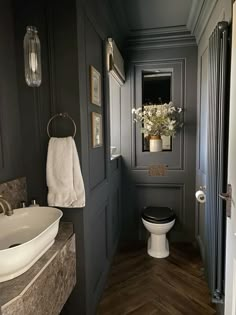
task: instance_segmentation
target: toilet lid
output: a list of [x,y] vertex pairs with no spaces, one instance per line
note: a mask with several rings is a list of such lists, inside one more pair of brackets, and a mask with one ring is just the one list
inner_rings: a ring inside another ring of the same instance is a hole
[[166,223],[170,222],[175,219],[175,214],[172,209],[171,209],[167,207],[148,207],[144,209],[142,213],[142,218],[152,223],[157,223],[161,224],[162,223]]

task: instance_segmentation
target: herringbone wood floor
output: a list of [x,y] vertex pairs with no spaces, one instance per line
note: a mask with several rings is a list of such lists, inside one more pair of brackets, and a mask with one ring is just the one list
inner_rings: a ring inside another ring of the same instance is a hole
[[148,256],[146,252],[146,248],[143,243],[119,251],[114,260],[110,273],[107,286],[97,312],[98,315],[174,315],[205,315],[216,314],[214,307],[210,301],[209,292],[206,283],[204,279],[202,265],[198,251],[192,245],[184,244],[176,244],[171,246],[171,255],[166,259],[155,259]]

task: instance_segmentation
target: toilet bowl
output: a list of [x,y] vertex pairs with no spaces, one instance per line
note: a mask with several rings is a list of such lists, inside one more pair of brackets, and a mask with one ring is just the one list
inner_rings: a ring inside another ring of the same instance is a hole
[[150,232],[150,236],[148,240],[147,251],[149,255],[155,258],[164,258],[169,256],[169,244],[166,235],[170,230],[173,226],[175,222],[175,215],[172,209],[165,207],[146,207],[142,213],[142,221],[146,229]]

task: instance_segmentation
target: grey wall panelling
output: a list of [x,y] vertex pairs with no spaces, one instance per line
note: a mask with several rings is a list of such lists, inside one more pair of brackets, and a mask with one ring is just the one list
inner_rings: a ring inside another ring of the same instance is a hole
[[[196,95],[194,87],[196,87],[197,51],[196,46],[188,47],[162,49],[132,49],[128,51],[129,66],[125,88],[122,91],[122,138],[123,174],[122,178],[124,215],[122,239],[130,239],[145,238],[145,231],[142,226],[140,216],[141,209],[145,206],[151,205],[156,206],[172,206],[177,215],[177,221],[175,226],[171,233],[171,239],[175,240],[190,241],[194,240],[194,219],[195,203],[194,198],[195,176],[195,143],[196,121]],[[141,94],[141,70],[167,69],[168,68],[173,72],[172,98],[176,106],[182,106],[184,110],[184,127],[180,132],[173,140],[173,148],[171,152],[164,152],[156,153],[142,152],[142,144],[140,130],[132,122],[131,107],[140,107],[142,103]],[[168,169],[167,176],[163,177],[152,177],[148,176],[148,166],[157,164],[168,164]]]
[[10,0],[3,0],[0,4],[0,35],[1,39],[0,62],[1,73],[0,74],[0,182],[4,182],[24,175],[22,159],[21,140],[21,131],[18,96],[16,65],[15,44],[14,27],[14,23],[11,4]]
[[[75,121],[77,126],[77,133],[75,139],[80,158],[86,191],[87,204],[84,209],[62,209],[64,213],[63,221],[73,221],[76,234],[77,258],[77,283],[76,287],[64,308],[61,314],[74,314],[75,310],[82,314],[94,314],[96,306],[102,293],[112,257],[118,242],[120,231],[120,210],[121,204],[120,173],[121,167],[120,160],[110,161],[109,154],[110,146],[108,92],[108,82],[105,70],[104,40],[109,36],[114,36],[118,43],[121,38],[120,34],[116,37],[117,30],[113,22],[109,5],[105,0],[99,4],[95,1],[87,1],[65,0],[59,4],[55,1],[39,1],[31,2],[27,0],[20,3],[15,1],[16,40],[17,48],[18,84],[19,88],[23,136],[24,141],[29,147],[25,152],[24,158],[30,197],[36,197],[42,205],[46,203],[46,192],[45,166],[48,138],[46,132],[47,120],[54,114],[58,112],[68,112]],[[38,26],[42,49],[43,83],[39,89],[31,89],[26,86],[24,79],[22,42],[25,32],[25,26],[31,24]],[[101,73],[103,90],[102,107],[98,107],[90,103],[90,87],[89,68],[91,64]],[[91,111],[101,112],[103,116],[103,146],[94,150],[91,146]],[[66,136],[72,134],[71,125],[64,121],[58,120],[53,124],[51,132],[56,136]]]
[[[91,12],[91,8],[87,7],[85,13],[81,18],[84,22],[85,39],[84,60],[80,59],[80,65],[85,64],[85,81],[87,84],[83,97],[84,101],[84,119],[86,123],[82,132],[82,138],[86,137],[87,155],[84,155],[84,166],[86,170],[88,179],[87,186],[87,205],[84,211],[84,232],[86,243],[86,268],[87,312],[94,315],[96,305],[99,300],[104,286],[112,255],[113,255],[119,236],[119,222],[114,222],[113,218],[117,212],[117,206],[120,212],[120,205],[119,198],[114,205],[114,193],[119,195],[120,187],[120,161],[109,161],[110,134],[109,131],[109,113],[107,92],[108,86],[107,77],[105,73],[104,42],[106,38],[105,34],[108,30],[101,31],[94,20]],[[101,74],[106,79],[102,81],[102,106],[98,107],[90,102],[90,83],[89,68],[92,64]],[[91,137],[91,112],[103,113],[103,146],[98,148],[92,148]],[[118,230],[114,238],[114,230]]]
[[[170,71],[172,74],[172,80],[171,95],[173,95],[172,101],[178,106],[185,107],[185,69],[186,67],[184,57],[179,59],[174,59],[170,61],[152,62],[135,64],[133,69],[134,81],[134,87],[133,91],[134,95],[134,102],[136,109],[142,105],[142,71],[151,71],[157,69],[164,71]],[[184,145],[184,132],[181,132],[176,135],[173,141],[172,151],[168,152],[162,152],[158,157],[158,164],[167,164],[169,170],[183,170],[185,162]],[[146,169],[146,165],[155,165],[157,162],[157,155],[146,152],[142,152],[142,137],[140,137],[140,128],[135,128],[136,124],[132,124],[133,130],[133,137],[132,141],[134,154],[132,157],[132,169]]]
[[[45,3],[41,1],[30,2],[26,0],[21,2],[15,1],[14,6],[16,45],[17,67],[17,72],[19,95],[22,129],[22,145],[23,153],[22,158],[24,162],[24,166],[28,185],[28,195],[30,199],[34,198],[41,204],[45,204],[46,200],[46,183],[45,178],[46,158],[46,154],[48,139],[46,131],[47,122],[50,116],[50,108],[51,100],[49,76],[48,47],[47,14]],[[24,60],[23,41],[27,25],[34,25],[38,28],[41,44],[42,66],[42,85],[38,88],[31,88],[27,86],[24,76]]]

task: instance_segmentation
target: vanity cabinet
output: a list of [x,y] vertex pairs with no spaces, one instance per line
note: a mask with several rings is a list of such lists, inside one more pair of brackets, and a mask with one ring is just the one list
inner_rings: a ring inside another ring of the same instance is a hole
[[29,270],[20,276],[12,280],[0,283],[0,315],[59,315],[64,305],[72,291],[76,283],[75,233],[73,235],[73,225],[70,223],[66,223],[62,222],[54,244]]

